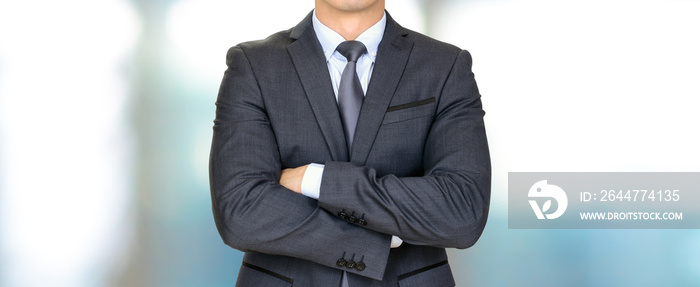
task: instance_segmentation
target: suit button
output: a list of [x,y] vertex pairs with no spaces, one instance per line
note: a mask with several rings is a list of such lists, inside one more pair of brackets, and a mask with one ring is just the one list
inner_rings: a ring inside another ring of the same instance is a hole
[[354,269],[357,265],[354,261],[350,260],[352,261],[348,261],[346,267],[349,269]]
[[346,213],[345,212],[342,212],[338,213],[338,215],[341,219],[346,220],[347,220],[347,216],[348,217]]
[[362,219],[358,219],[357,223],[360,225],[365,226],[367,225],[367,223],[364,219],[360,218]]
[[356,264],[358,265],[354,268],[359,271],[363,271],[366,267],[364,263],[361,262]]
[[348,220],[351,224],[352,223],[356,222],[357,218],[353,216],[349,216]]
[[339,259],[336,263],[337,265],[341,267],[345,267],[347,263],[347,261],[341,258],[342,259]]

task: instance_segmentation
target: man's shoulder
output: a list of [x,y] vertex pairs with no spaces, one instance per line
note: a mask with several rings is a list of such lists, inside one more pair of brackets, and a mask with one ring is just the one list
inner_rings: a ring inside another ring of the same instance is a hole
[[264,39],[242,42],[231,48],[239,48],[245,52],[260,52],[265,51],[270,52],[274,50],[285,49],[289,44],[292,40],[290,38],[290,34],[292,29],[287,29],[289,30],[280,31],[273,34]]
[[443,59],[450,61],[455,59],[459,54],[465,50],[457,46],[431,37],[409,29],[403,28],[405,32],[405,38],[413,43],[413,54],[423,56],[434,60]]
[[452,44],[436,39],[424,34],[408,29],[403,28],[407,31],[407,38],[413,41],[418,45],[426,46],[427,47],[445,50],[460,51],[460,48]]
[[259,65],[273,65],[285,59],[286,55],[288,55],[287,48],[292,41],[290,38],[291,29],[289,29],[272,34],[265,39],[243,42],[229,48],[226,58],[227,66],[237,59],[245,59],[250,64],[254,66]]

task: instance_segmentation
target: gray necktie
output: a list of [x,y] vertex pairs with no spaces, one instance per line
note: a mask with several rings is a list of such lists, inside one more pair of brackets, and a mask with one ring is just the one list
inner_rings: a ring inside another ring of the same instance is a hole
[[[340,82],[338,92],[338,104],[345,135],[348,151],[350,154],[354,135],[355,129],[364,97],[364,95],[361,84],[357,75],[356,69],[357,59],[366,52],[366,48],[364,44],[358,41],[345,41],[338,45],[336,50],[345,57],[348,61],[343,71]],[[343,272],[340,287],[348,287],[347,274]]]
[[357,61],[361,55],[367,51],[365,45],[358,41],[344,41],[335,49],[344,56],[348,61],[346,66],[343,71],[340,82],[338,92],[338,104],[345,134],[348,151],[351,151],[352,144],[356,125],[364,97],[364,95],[361,84],[357,75],[356,68]]

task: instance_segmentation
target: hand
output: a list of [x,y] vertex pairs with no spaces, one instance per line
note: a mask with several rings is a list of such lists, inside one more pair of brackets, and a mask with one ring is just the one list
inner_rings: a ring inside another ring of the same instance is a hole
[[288,168],[281,171],[281,175],[279,183],[286,188],[291,190],[296,193],[301,194],[301,188],[303,177],[307,169],[308,165],[304,165],[296,168]]

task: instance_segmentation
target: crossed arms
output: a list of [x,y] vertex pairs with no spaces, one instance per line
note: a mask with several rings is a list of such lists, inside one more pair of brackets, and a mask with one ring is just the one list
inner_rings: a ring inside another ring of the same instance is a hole
[[[321,196],[317,201],[298,194],[304,167],[288,166],[281,160],[290,156],[282,155],[278,143],[288,132],[276,125],[270,101],[265,99],[260,87],[266,84],[254,73],[253,65],[239,46],[228,51],[227,68],[218,97],[210,162],[210,178],[214,216],[220,233],[225,243],[237,249],[300,258],[335,268],[335,261],[344,252],[363,255],[368,268],[361,275],[381,280],[388,256],[391,235],[396,235],[409,244],[464,248],[474,245],[483,230],[487,218],[490,193],[490,165],[480,98],[471,69],[471,56],[465,51],[459,53],[435,103],[436,107],[423,147],[421,176],[402,177],[394,174],[380,174],[371,166],[359,166],[348,162],[326,161],[321,186]],[[349,224],[337,215],[350,210],[366,219],[366,225]],[[385,143],[374,143],[379,150]],[[338,247],[339,242],[343,242],[342,251]]]

